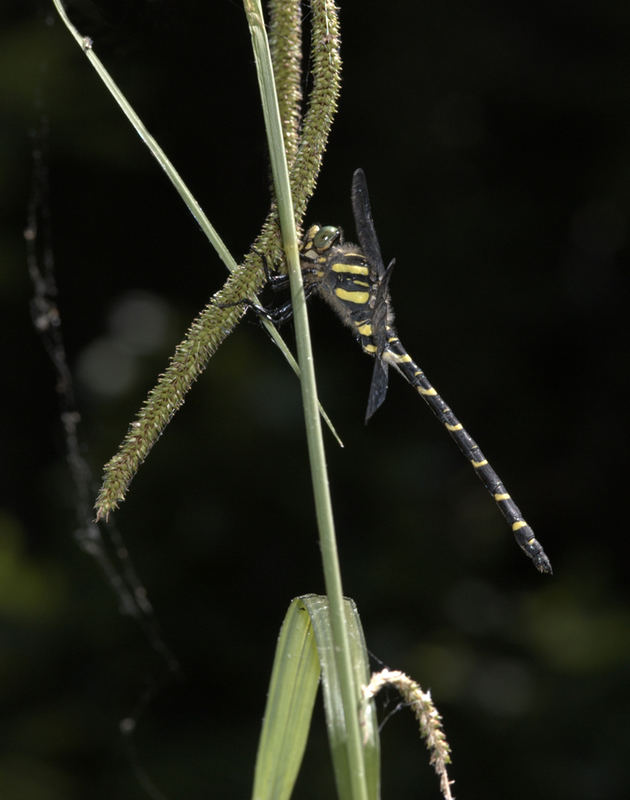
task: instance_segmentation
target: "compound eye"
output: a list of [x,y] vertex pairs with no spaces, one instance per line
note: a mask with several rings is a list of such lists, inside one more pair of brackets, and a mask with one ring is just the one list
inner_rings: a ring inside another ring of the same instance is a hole
[[317,251],[322,251],[329,249],[340,237],[340,229],[335,226],[323,226],[318,230],[313,239],[313,245]]

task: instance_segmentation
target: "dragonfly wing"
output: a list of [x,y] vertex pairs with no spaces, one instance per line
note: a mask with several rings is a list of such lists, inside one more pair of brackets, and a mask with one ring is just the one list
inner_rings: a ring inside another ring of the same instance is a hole
[[393,331],[393,311],[392,313],[389,292],[389,283],[394,265],[396,260],[392,260],[378,282],[375,295],[374,308],[372,318],[372,336],[377,349],[375,357],[380,360],[388,345],[388,340]]
[[368,261],[376,271],[378,279],[384,275],[385,269],[378,240],[373,222],[366,179],[364,171],[360,168],[354,171],[352,182],[352,204],[356,230],[360,245]]
[[373,415],[384,402],[388,388],[388,365],[377,357],[375,360],[366,413],[365,420],[366,424]]
[[384,402],[388,388],[388,364],[383,360],[383,356],[388,346],[388,338],[394,331],[389,325],[391,314],[389,306],[389,297],[388,284],[396,261],[392,260],[380,279],[377,291],[375,307],[372,322],[372,337],[377,348],[365,419],[366,423]]
[[356,230],[361,248],[371,269],[370,280],[376,289],[372,319],[372,337],[377,348],[365,419],[366,423],[384,402],[388,387],[388,365],[382,358],[388,344],[389,329],[390,321],[393,317],[390,308],[388,288],[394,262],[385,268],[372,217],[366,178],[363,170],[359,168],[353,173],[352,188],[352,204]]

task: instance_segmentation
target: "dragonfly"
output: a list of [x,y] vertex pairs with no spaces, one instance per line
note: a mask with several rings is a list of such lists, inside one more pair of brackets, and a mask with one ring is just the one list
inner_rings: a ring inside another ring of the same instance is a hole
[[[373,221],[366,178],[363,169],[356,169],[353,175],[351,196],[354,219],[359,245],[346,242],[341,227],[313,225],[307,230],[301,245],[300,254],[306,296],[317,293],[353,332],[364,352],[374,358],[374,363],[365,419],[366,423],[383,403],[387,394],[389,367],[395,369],[417,391],[446,430],[490,494],[509,525],[517,543],[541,573],[552,574],[550,560],[503,483],[474,440],[404,347],[396,332],[389,286],[395,259],[385,266]],[[285,318],[289,308],[286,304],[282,309]]]

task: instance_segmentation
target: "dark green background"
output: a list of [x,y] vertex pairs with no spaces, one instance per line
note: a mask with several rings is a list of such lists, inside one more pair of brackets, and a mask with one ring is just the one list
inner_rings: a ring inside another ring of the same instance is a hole
[[[366,429],[362,423],[372,365],[326,308],[312,302],[312,326],[321,397],[347,446],[341,452],[328,437],[328,457],[346,593],[357,601],[370,650],[390,667],[404,669],[434,694],[453,748],[457,798],[625,799],[629,790],[630,633],[627,600],[627,344],[624,339],[630,171],[630,7],[627,2],[341,3],[344,81],[337,119],[309,219],[343,225],[351,239],[350,179],[355,166],[366,169],[384,257],[397,257],[392,289],[400,337],[482,446],[537,532],[556,569],[552,579],[538,575],[518,550],[492,502],[428,410],[395,374],[387,402]],[[149,595],[165,640],[182,666],[176,678],[162,682],[165,666],[134,621],[118,613],[117,601],[98,569],[76,546],[73,489],[64,460],[52,370],[31,325],[22,233],[30,190],[31,130],[46,113],[59,303],[71,366],[76,370],[87,457],[97,476],[192,318],[224,280],[224,268],[47,3],[5,1],[0,12],[0,292],[3,342],[2,503],[0,510],[0,796],[5,800],[71,800],[146,797],[135,771],[142,768],[166,798],[248,797],[276,634],[293,596],[323,590],[296,380],[254,320],[247,320],[229,337],[144,465],[116,519]],[[70,7],[75,20],[172,159],[237,259],[248,249],[268,208],[267,163],[249,36],[239,1],[83,1]],[[383,730],[383,798],[439,797],[410,714],[402,711]],[[115,316],[137,292],[162,312],[165,328],[141,357],[129,353]],[[334,792],[320,711],[296,798],[332,797]],[[139,718],[130,759],[116,727],[135,708],[147,686],[156,690]],[[111,391],[99,393],[85,378],[85,363],[96,364]],[[97,360],[104,347],[120,355],[110,366]],[[121,365],[129,367],[128,380],[114,389]]]

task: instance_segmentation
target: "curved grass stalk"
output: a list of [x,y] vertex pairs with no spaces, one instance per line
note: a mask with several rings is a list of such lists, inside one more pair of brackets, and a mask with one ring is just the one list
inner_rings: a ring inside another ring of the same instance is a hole
[[371,701],[383,687],[390,685],[396,688],[418,721],[421,734],[431,755],[430,762],[440,780],[440,787],[444,800],[454,800],[450,788],[453,782],[449,780],[446,765],[451,762],[450,749],[442,727],[442,718],[434,704],[429,691],[424,693],[419,685],[403,672],[399,670],[384,669],[372,675],[369,683],[362,687],[361,722],[365,726],[366,734],[369,735],[369,718],[365,715],[372,710]]
[[[276,210],[273,204],[262,230],[242,264],[237,266],[217,233],[167,157],[145,127],[94,52],[90,38],[82,36],[70,21],[60,0],[52,1],[69,30],[140,136],[150,149],[228,268],[234,273],[194,320],[184,339],[177,347],[168,367],[151,391],[127,433],[116,455],[105,465],[103,481],[96,503],[97,518],[106,518],[124,498],[129,485],[139,467],[173,415],[182,404],[188,391],[224,338],[231,332],[247,309],[240,302],[245,296],[254,298],[266,280],[259,253],[266,253],[274,263],[282,260]],[[298,146],[300,83],[300,25],[299,4],[279,3],[274,12],[277,28],[275,48],[279,78],[283,83],[286,100],[283,118],[294,166],[291,182],[299,202],[296,211],[296,225],[301,220],[314,187],[338,95],[339,77],[329,67],[340,61],[331,57],[331,48],[339,43],[326,41],[324,48],[319,45],[328,26],[323,0],[313,0],[313,48],[314,80],[310,106],[305,119],[302,146]],[[273,325],[265,319],[266,328],[293,368],[299,373],[295,360]],[[320,410],[336,438],[342,444],[320,405]],[[217,308],[220,303],[229,308]]]

